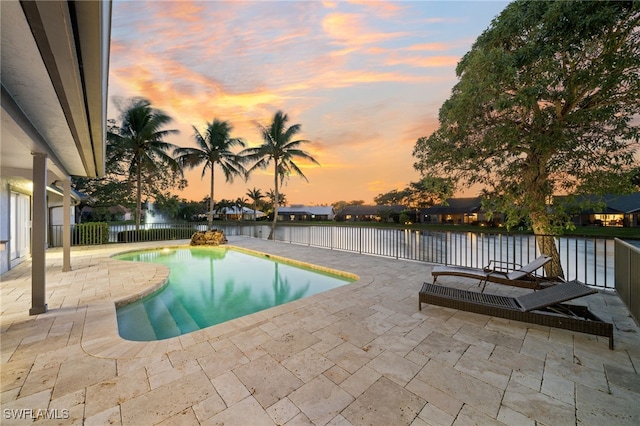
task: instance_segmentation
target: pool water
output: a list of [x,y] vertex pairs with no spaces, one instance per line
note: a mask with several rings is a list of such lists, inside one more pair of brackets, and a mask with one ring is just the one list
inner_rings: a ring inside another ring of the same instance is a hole
[[137,341],[159,340],[177,336],[227,321],[344,285],[355,280],[346,277],[330,274],[259,256],[252,255],[226,248],[214,247],[190,247],[126,253],[115,257],[121,260],[151,262],[167,265],[170,269],[168,284],[149,296],[116,309],[119,334],[125,339]]

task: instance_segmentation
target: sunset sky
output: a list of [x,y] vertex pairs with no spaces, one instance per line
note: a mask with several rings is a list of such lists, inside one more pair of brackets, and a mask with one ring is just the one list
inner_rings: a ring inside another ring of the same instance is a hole
[[[113,1],[108,118],[119,118],[114,100],[141,95],[175,119],[170,127],[181,131],[167,140],[179,146],[193,146],[193,125],[201,131],[215,118],[229,121],[234,127],[231,137],[241,137],[252,147],[262,142],[256,123],[268,125],[277,109],[289,114],[289,124],[302,124],[301,138],[311,140],[303,148],[317,159],[321,166],[299,162],[309,181],[291,175],[282,189],[290,204],[324,205],[341,200],[363,200],[369,204],[377,194],[403,188],[420,177],[413,167],[412,149],[418,137],[427,136],[437,127],[438,110],[457,81],[454,67],[476,39],[509,2],[487,1],[175,1]],[[245,197],[247,190],[255,187],[265,192],[273,188],[273,169],[253,173],[249,180],[235,179],[233,184],[225,182],[221,170],[216,170],[215,199]],[[186,174],[189,184],[178,196],[199,201],[208,194],[208,178],[200,179],[201,168]]]

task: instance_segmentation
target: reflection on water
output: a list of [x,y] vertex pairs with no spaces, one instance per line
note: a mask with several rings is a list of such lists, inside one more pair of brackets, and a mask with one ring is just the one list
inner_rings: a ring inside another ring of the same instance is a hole
[[170,267],[169,284],[162,290],[141,300],[117,309],[118,324],[120,335],[125,339],[142,341],[164,339],[207,327],[334,288],[352,281],[343,278],[317,272],[222,248],[184,248],[184,249],[148,251],[122,255],[118,259],[161,263]]

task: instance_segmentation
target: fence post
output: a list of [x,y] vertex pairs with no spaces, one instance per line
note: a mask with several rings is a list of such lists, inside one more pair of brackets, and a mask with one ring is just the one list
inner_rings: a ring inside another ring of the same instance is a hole
[[330,248],[332,251],[333,247],[333,236],[334,226],[331,226],[329,227],[330,231]]

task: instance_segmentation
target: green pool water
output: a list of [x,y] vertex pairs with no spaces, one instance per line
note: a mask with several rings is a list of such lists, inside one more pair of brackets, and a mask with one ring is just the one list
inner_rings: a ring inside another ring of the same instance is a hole
[[329,274],[260,256],[256,256],[225,248],[215,247],[190,247],[126,253],[115,257],[121,260],[151,262],[167,265],[170,269],[168,284],[158,291],[140,300],[117,308],[117,319],[119,334],[125,339],[137,341],[148,341],[165,339],[194,331],[341,286],[355,280],[341,276]]

